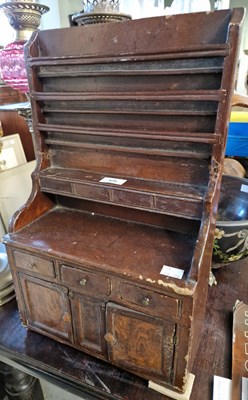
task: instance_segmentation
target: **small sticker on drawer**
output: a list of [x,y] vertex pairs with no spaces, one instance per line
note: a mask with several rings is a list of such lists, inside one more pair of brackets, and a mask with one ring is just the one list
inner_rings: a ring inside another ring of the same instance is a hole
[[248,193],[248,185],[242,184],[241,187],[241,191],[244,192]]
[[184,270],[173,267],[168,266],[164,265],[160,273],[162,275],[163,275],[179,279],[182,279],[184,272]]
[[128,181],[124,179],[120,179],[108,177],[105,177],[99,181],[102,183],[109,183],[117,185],[122,185],[126,182]]

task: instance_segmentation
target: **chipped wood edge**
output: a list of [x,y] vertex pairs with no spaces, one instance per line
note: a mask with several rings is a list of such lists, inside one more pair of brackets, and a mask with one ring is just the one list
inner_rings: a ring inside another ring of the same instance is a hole
[[190,400],[190,398],[194,382],[195,377],[196,376],[190,373],[189,373],[187,377],[187,381],[185,387],[185,392],[183,393],[178,393],[170,389],[168,389],[152,381],[148,381],[148,387],[172,399],[177,400]]

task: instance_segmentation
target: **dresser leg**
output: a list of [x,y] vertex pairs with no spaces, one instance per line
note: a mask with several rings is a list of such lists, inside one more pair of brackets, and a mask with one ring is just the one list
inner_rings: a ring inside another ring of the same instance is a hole
[[44,400],[44,398],[40,383],[38,379],[31,376],[23,372],[4,363],[0,363],[0,372],[4,377],[5,390],[7,394],[9,400]]

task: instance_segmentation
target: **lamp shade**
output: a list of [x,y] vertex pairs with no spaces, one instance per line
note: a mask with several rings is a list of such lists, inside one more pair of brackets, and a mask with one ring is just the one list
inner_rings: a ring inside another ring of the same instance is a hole
[[26,69],[25,65],[24,52],[24,46],[27,41],[15,41],[5,46],[5,48],[0,51],[0,65],[1,77],[6,84],[12,88],[20,91],[26,94],[29,90]]

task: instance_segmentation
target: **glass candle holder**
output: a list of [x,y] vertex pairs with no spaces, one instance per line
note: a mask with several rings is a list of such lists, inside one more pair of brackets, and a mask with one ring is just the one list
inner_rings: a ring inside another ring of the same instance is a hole
[[83,3],[83,9],[85,13],[118,13],[119,11],[119,5],[120,1],[118,0],[84,0]]

